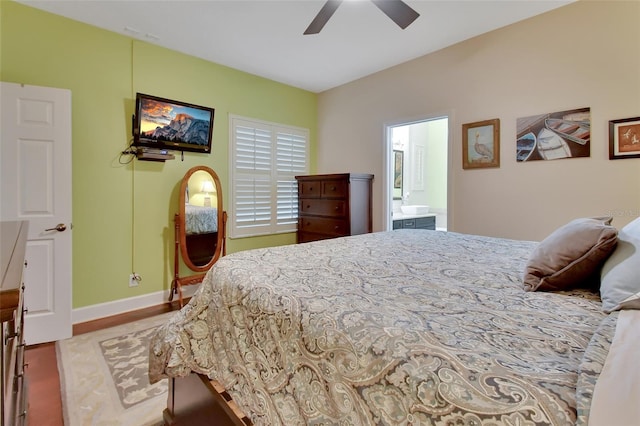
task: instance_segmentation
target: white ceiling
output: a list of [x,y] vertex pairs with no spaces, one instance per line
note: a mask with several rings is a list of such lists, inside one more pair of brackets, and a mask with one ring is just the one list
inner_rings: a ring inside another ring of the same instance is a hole
[[321,0],[198,0],[16,0],[21,3],[112,31],[313,92],[321,92],[487,32],[567,4],[574,0],[440,0],[406,0],[407,4],[419,13],[420,17],[403,31],[369,0],[344,1],[321,32],[316,35],[302,35],[325,1]]

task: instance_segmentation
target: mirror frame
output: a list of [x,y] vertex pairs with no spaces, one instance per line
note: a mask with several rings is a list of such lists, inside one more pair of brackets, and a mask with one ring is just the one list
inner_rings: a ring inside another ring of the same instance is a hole
[[[223,199],[221,185],[218,175],[210,168],[206,166],[195,166],[188,170],[184,176],[181,183],[179,196],[180,202],[180,206],[178,215],[180,252],[184,263],[188,268],[196,272],[207,272],[220,257],[223,250],[225,234],[224,229],[225,224],[223,219],[224,215],[223,206]],[[189,257],[186,244],[185,215],[185,204],[186,202],[185,195],[189,180],[192,175],[199,171],[204,171],[210,174],[216,189],[218,219],[218,227],[216,247],[214,254],[209,262],[202,266],[195,265]]]

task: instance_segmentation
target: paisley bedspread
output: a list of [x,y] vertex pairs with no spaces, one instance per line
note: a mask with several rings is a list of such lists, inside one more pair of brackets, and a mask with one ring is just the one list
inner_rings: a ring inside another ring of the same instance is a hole
[[[586,348],[606,315],[601,311],[599,295],[582,289],[569,292],[524,292],[521,279],[527,257],[536,243],[445,232],[418,230],[397,230],[302,244],[238,252],[220,259],[207,275],[196,296],[155,335],[150,346],[150,378],[179,377],[196,371],[219,381],[256,425],[493,425],[574,424],[577,419],[576,391],[580,366]],[[582,420],[588,411],[587,391],[581,393]],[[593,356],[588,369],[597,373],[598,354]]]
[[185,225],[187,234],[200,234],[217,232],[218,219],[217,208],[215,207],[209,207],[189,205],[185,205]]

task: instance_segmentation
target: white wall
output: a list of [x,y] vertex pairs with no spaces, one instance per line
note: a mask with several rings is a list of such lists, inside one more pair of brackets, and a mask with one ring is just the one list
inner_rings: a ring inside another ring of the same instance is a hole
[[[414,117],[450,113],[452,149],[449,207],[451,212],[448,230],[523,239],[540,240],[557,227],[575,217],[614,214],[614,225],[621,226],[640,215],[640,159],[608,160],[608,120],[640,116],[640,1],[580,1],[550,12],[492,32],[319,94],[318,173],[347,172],[374,173],[374,230],[382,230],[383,158],[384,124]],[[515,161],[516,118],[581,107],[591,107],[591,157],[521,163]],[[501,167],[493,169],[462,170],[461,124],[494,118],[501,119]]]
[[427,142],[426,147],[425,164],[426,163],[424,180],[427,197],[425,204],[429,205],[433,211],[442,212],[447,210],[447,172],[448,152],[446,143],[448,136],[447,120],[440,119],[426,122],[426,128],[427,132],[426,139]]
[[[427,158],[426,153],[428,133],[428,122],[423,122],[414,124],[409,127],[409,139],[408,154],[405,155],[407,165],[406,172],[405,181],[407,185],[405,192],[410,194],[408,200],[410,204],[414,204],[429,205],[428,197],[428,193],[426,185],[426,164],[420,169],[417,165],[417,150],[423,149],[423,161]],[[421,182],[421,186],[417,185]]]

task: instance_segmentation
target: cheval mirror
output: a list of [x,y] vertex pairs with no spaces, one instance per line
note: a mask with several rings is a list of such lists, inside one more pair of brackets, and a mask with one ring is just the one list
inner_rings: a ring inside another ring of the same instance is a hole
[[[226,255],[225,238],[225,232],[227,215],[223,210],[223,200],[220,181],[217,175],[211,168],[204,166],[196,166],[187,171],[182,180],[179,195],[179,212],[174,216],[175,226],[175,243],[174,276],[169,301],[173,300],[174,295],[178,294],[181,308],[183,305],[182,286],[201,283],[207,272],[220,257]],[[187,267],[197,274],[180,277],[180,257]]]

